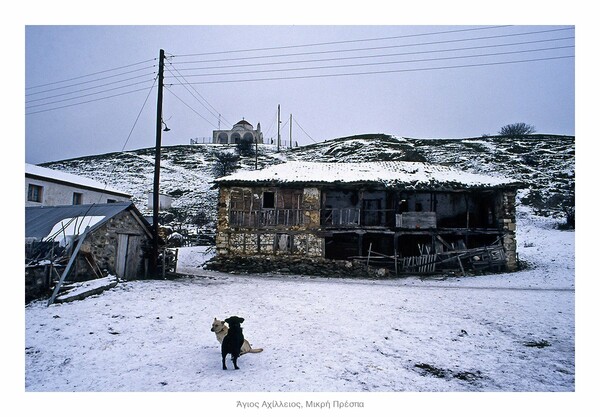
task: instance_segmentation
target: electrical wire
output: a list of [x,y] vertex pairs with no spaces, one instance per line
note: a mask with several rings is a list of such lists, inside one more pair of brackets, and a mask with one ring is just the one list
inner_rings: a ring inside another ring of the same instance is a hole
[[217,128],[214,124],[203,116],[187,103],[173,92],[169,87],[169,85],[165,84],[164,86],[169,93],[171,94],[187,107],[191,110],[197,115],[214,127]]
[[26,90],[38,88],[51,85],[75,80],[112,71],[122,69],[149,62],[156,61],[156,58],[151,59],[135,63],[104,70],[92,73],[71,78],[63,80],[42,84],[31,86],[26,88]]
[[148,91],[148,93],[136,118],[130,131],[122,148],[121,147],[121,152],[123,152],[132,135],[135,128],[143,110],[150,96],[150,94],[154,88],[157,82],[158,78],[158,73],[157,75],[154,79],[153,85],[151,87]]
[[85,101],[57,107],[41,110],[30,112],[26,112],[25,115],[30,115],[42,113],[55,110],[86,104],[103,100],[107,99],[121,96],[134,93],[141,91],[145,91],[147,88],[143,88],[130,91],[99,98],[92,100]]
[[360,59],[379,58],[409,55],[417,55],[435,53],[443,53],[454,52],[477,49],[484,49],[500,47],[524,45],[528,44],[567,40],[573,40],[573,36],[568,37],[554,38],[548,39],[509,43],[491,45],[475,46],[458,48],[442,49],[423,51],[404,52],[385,54],[352,56],[348,57],[340,57],[300,60],[276,62],[241,64],[186,68],[180,69],[180,71],[189,71],[215,69],[250,67],[295,64],[304,63],[336,61]]
[[409,72],[428,71],[466,68],[483,67],[487,67],[497,65],[501,65],[523,63],[547,61],[561,59],[574,58],[574,55],[567,55],[563,56],[542,58],[497,62],[456,65],[439,67],[428,67],[408,69],[401,69],[374,71],[347,73],[292,76],[280,77],[238,79],[234,80],[219,80],[195,82],[190,84],[219,84],[245,82],[270,81],[282,80],[301,79],[328,78],[335,77],[364,75],[383,74]]
[[445,34],[472,31],[502,28],[512,26],[510,25],[504,25],[500,26],[497,26],[461,29],[414,34],[393,36],[389,37],[369,38],[364,39],[348,40],[326,42],[306,44],[271,47],[258,48],[226,51],[189,54],[184,54],[172,55],[176,57],[201,56],[205,55],[226,54],[230,53],[251,52],[296,48],[320,46],[349,43],[365,42],[387,40],[423,36]]
[[145,84],[149,81],[143,81],[141,82],[128,84],[128,85],[116,87],[107,89],[97,92],[85,94],[75,97],[68,98],[45,103],[26,106],[26,109],[29,109],[37,107],[45,106],[62,102],[80,99],[86,97],[101,94],[108,92],[130,87],[142,84]]
[[[192,85],[211,84],[319,78],[409,72],[441,70],[536,62],[573,58],[572,55],[494,62],[415,68],[394,69],[377,71],[349,72],[329,74],[305,74],[276,77],[213,80],[190,83],[185,77],[226,76],[272,72],[297,71],[313,71],[319,69],[327,69],[433,61],[448,59],[462,59],[532,52],[573,47],[568,46],[462,56],[458,57],[434,58],[389,62],[381,62],[282,69],[259,70],[224,73],[182,75],[181,71],[191,71],[196,69],[179,68],[180,65],[199,62],[238,61],[237,65],[216,67],[213,69],[221,68],[251,66],[278,65],[339,60],[364,59],[388,56],[448,52],[454,52],[460,50],[490,48],[521,45],[540,42],[548,42],[573,38],[542,39],[499,45],[476,46],[430,51],[405,52],[396,54],[385,54],[356,57],[343,57],[282,62],[273,62],[249,64],[240,64],[241,60],[252,60],[291,56],[342,53],[347,52],[444,44],[456,42],[479,41],[497,38],[503,38],[573,30],[573,25],[569,27],[514,33],[425,42],[410,44],[323,51],[303,52],[260,56],[186,62],[179,62],[176,68],[171,61],[170,66],[179,76],[171,73],[179,83],[165,84],[169,87],[183,85],[194,98],[215,116],[188,88],[194,90],[214,111],[219,112]],[[472,28],[375,38],[336,41],[296,45],[291,45],[183,55],[169,54],[169,61],[182,57],[211,55],[311,47],[362,42],[368,42],[454,33],[495,29],[510,27],[510,25]],[[65,99],[31,105],[33,103],[76,94],[121,83],[141,77],[140,76],[119,80],[109,83],[30,100],[26,102],[26,115],[36,114],[125,95],[145,90],[144,88],[71,104],[38,111],[27,111],[32,108],[52,105],[134,86],[142,83],[134,83]],[[139,65],[157,60],[152,59],[95,72],[80,76],[25,88],[29,90],[74,81]],[[31,92],[25,95],[30,96],[79,86],[136,72],[150,67],[130,71],[36,92]],[[194,110],[200,117],[205,118]]]
[[515,51],[503,52],[498,52],[483,54],[478,54],[459,56],[431,58],[382,62],[334,65],[310,67],[275,69],[244,71],[197,74],[191,74],[187,77],[200,77],[221,76],[236,75],[279,72],[331,69],[380,65],[402,64],[426,62],[476,58],[496,56],[546,51],[570,48],[575,48],[570,45],[568,46],[554,47]]
[[[214,108],[194,87],[189,84],[189,82],[182,75],[181,78],[186,82],[183,85],[186,90],[207,110],[215,117],[217,118],[221,117],[219,111]],[[216,114],[210,109],[201,101],[197,97],[194,92],[204,100],[216,113]],[[167,68],[167,71],[173,75],[176,79],[180,78],[172,72],[170,68]],[[178,70],[171,65],[171,66],[176,72]],[[193,92],[188,88],[188,84],[193,91]]]
[[[146,97],[129,133],[120,151],[123,152],[136,126],[141,114],[156,83],[158,76],[154,80],[152,87],[150,88]],[[92,208],[99,204],[104,194],[100,193],[95,203],[91,203],[81,218],[82,223],[80,225],[75,231],[77,232],[75,236],[80,236],[79,230],[85,219],[88,215]],[[76,224],[76,218],[72,218],[65,224],[61,224],[61,229],[59,230],[53,235],[46,238],[45,241],[53,241],[60,233],[64,234],[67,227],[68,227],[74,220]],[[117,167],[115,163],[110,171],[109,176],[113,174]],[[105,192],[109,185],[105,182],[103,191]],[[88,221],[88,227],[92,219],[91,217]]]
[[[28,100],[25,101],[25,104],[34,102],[39,101],[48,100],[52,98],[67,96],[71,94],[75,94],[108,86],[127,81],[136,80],[139,78],[146,77],[151,74],[142,74],[144,75],[139,75],[135,77],[128,78],[110,83],[98,85],[93,87],[82,88],[78,90],[72,91],[65,93],[57,94],[50,96]],[[129,84],[125,86],[117,87],[112,89],[104,90],[105,91],[110,91],[119,88],[135,85],[141,83],[135,83],[133,84]]]
[[257,56],[246,57],[228,58],[209,60],[178,62],[178,64],[204,63],[209,62],[237,61],[272,58],[295,56],[312,55],[318,55],[336,53],[364,51],[410,47],[423,46],[461,42],[487,40],[501,38],[547,33],[574,29],[570,27],[568,28],[550,29],[548,30],[506,34],[480,37],[446,40],[397,45],[392,45],[373,47],[347,49],[343,49],[322,51],[304,52],[281,54]]
[[317,141],[312,138],[298,122],[296,118],[297,117],[294,117],[293,122],[309,137],[314,143],[318,143]]

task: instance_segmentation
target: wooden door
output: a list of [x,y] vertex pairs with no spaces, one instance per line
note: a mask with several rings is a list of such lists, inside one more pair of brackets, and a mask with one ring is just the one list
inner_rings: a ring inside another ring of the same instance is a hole
[[137,276],[141,259],[138,254],[140,247],[140,237],[136,235],[118,234],[118,238],[116,260],[115,270],[118,277],[125,279],[132,279],[139,278]]

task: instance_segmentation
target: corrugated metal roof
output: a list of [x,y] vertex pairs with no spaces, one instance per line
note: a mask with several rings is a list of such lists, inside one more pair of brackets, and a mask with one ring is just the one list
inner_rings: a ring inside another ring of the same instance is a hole
[[[103,217],[103,219],[97,222],[90,227],[90,232],[96,229],[118,214],[131,208],[137,211],[132,202],[118,202],[116,203],[76,205],[32,207],[26,207],[25,216],[25,238],[33,238],[42,239],[48,236],[55,226],[61,222],[70,219],[80,217]],[[146,222],[144,218],[137,213],[143,222]],[[147,227],[151,227],[148,223]]]

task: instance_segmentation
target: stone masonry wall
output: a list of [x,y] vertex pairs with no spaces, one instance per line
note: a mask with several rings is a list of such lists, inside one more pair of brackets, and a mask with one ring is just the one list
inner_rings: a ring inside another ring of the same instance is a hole
[[[129,211],[123,211],[87,237],[81,248],[81,252],[91,253],[95,261],[100,269],[111,274],[115,274],[118,240],[118,234],[130,234],[142,236],[142,247],[149,247],[151,243],[151,238],[145,233],[144,229],[133,216]],[[77,262],[77,270],[71,274],[71,279],[76,280],[95,278],[86,261],[80,256]],[[139,256],[141,262],[144,254],[140,251]]]
[[505,234],[504,236],[503,243],[506,255],[506,266],[508,271],[514,271],[518,269],[517,258],[516,223],[516,192],[512,191],[503,191],[501,203],[499,221],[501,222],[501,226]]

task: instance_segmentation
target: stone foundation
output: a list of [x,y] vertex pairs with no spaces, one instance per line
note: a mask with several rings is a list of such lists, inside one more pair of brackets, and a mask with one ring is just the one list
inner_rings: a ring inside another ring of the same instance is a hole
[[275,273],[289,275],[308,275],[330,277],[382,277],[390,275],[390,271],[383,269],[367,268],[365,264],[357,261],[333,260],[318,258],[284,257],[260,256],[241,256],[219,255],[210,260],[204,265],[205,269],[230,273],[245,273],[249,274],[270,273]]

